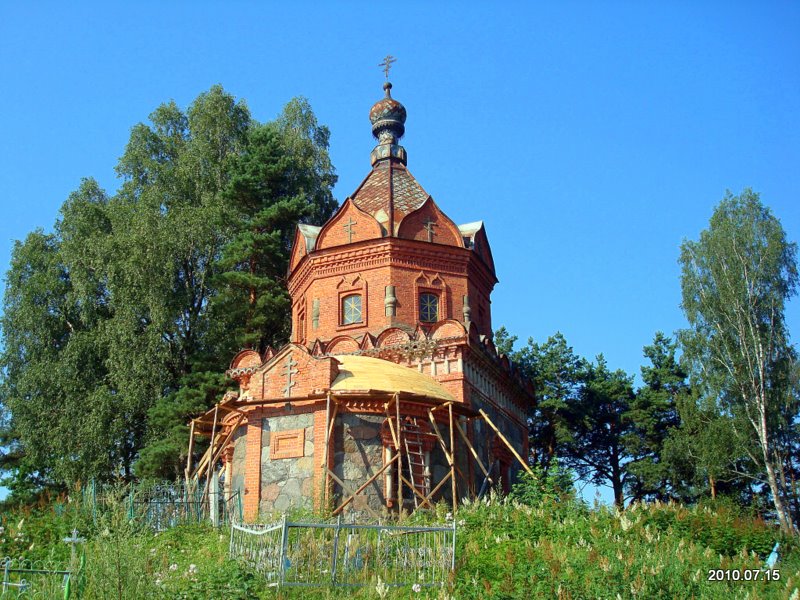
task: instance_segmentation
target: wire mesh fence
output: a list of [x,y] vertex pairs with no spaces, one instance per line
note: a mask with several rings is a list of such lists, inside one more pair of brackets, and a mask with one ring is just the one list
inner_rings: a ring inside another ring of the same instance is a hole
[[48,561],[35,561],[5,557],[0,560],[0,572],[2,576],[2,584],[0,584],[0,598],[4,599],[19,598],[43,599],[62,598],[67,599],[71,595],[73,584],[73,575],[71,571],[63,569]]
[[291,523],[284,518],[280,523],[260,526],[244,526],[235,524],[231,525],[230,554],[263,575],[271,585],[296,586],[355,586],[374,585],[378,578],[386,586],[418,585],[424,587],[444,585],[454,567],[456,531],[455,525],[425,527],[344,523],[340,519],[332,523]]

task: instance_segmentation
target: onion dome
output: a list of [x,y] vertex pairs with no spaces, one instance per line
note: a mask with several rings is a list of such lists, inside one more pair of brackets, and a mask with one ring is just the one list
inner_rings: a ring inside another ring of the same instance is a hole
[[405,165],[408,161],[405,149],[396,142],[405,134],[405,123],[407,115],[405,107],[399,102],[391,97],[392,84],[387,81],[383,86],[385,93],[385,97],[374,104],[370,111],[370,119],[372,126],[372,134],[378,140],[378,144],[371,153],[371,164],[374,165],[381,160],[395,158]]

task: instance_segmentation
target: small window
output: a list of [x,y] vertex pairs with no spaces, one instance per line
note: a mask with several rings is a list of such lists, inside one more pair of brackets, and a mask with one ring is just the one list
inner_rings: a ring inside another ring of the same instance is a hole
[[436,294],[426,293],[422,293],[420,296],[420,303],[419,307],[420,319],[421,322],[432,323],[438,321],[439,315],[439,298]]
[[357,294],[345,296],[342,300],[342,324],[345,325],[363,322],[362,321],[362,296]]

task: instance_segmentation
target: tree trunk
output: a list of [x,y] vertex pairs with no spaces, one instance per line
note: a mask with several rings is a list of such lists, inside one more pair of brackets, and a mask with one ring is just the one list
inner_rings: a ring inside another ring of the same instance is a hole
[[780,487],[776,477],[774,465],[769,460],[765,453],[764,457],[768,482],[773,499],[773,503],[780,523],[781,530],[785,533],[789,535],[796,533],[792,521],[791,517],[788,512],[784,503]]
[[621,482],[616,477],[612,484],[614,495],[614,503],[620,510],[624,509],[624,500],[623,487]]
[[614,497],[614,503],[620,510],[624,509],[624,494],[621,471],[618,461],[612,461],[611,468],[611,480]]
[[800,494],[798,490],[797,482],[795,477],[794,470],[790,471],[791,487],[794,504],[794,516],[795,520],[800,519]]
[[769,433],[766,416],[766,398],[763,396],[764,392],[760,391],[758,398],[760,405],[758,406],[759,414],[759,419],[756,427],[756,431],[761,448],[768,483],[773,500],[773,504],[779,521],[781,530],[789,536],[796,533],[791,517],[785,505],[781,488],[775,470],[775,466],[770,457],[770,452]]
[[[253,309],[255,306],[257,298],[257,291],[252,282],[249,289],[249,298],[248,298],[251,309]],[[256,261],[255,257],[251,255],[249,262],[249,273],[251,277],[251,282],[253,277],[255,276],[256,268]]]
[[712,499],[716,499],[717,491],[716,486],[716,482],[713,476],[709,474],[708,479],[710,488],[711,496]]

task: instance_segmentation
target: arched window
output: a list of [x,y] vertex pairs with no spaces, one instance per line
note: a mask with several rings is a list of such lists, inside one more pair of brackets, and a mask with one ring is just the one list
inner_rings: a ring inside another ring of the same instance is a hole
[[362,298],[360,294],[352,294],[343,297],[341,315],[343,325],[353,324],[362,322]]
[[419,313],[421,322],[430,323],[437,322],[439,319],[439,299],[438,295],[430,293],[421,293],[419,299]]

